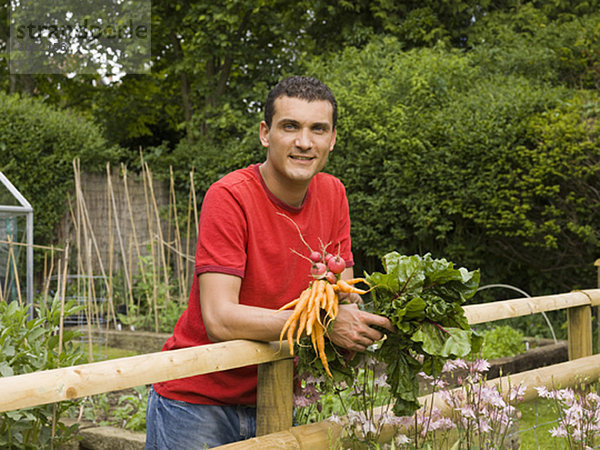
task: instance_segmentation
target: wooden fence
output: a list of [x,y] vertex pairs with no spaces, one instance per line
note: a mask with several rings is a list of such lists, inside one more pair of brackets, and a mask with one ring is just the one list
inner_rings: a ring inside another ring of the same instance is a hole
[[[257,364],[259,368],[257,415],[257,438],[224,446],[228,448],[322,448],[339,436],[339,426],[326,421],[292,428],[292,378],[293,364],[286,343],[280,348],[279,343],[265,343],[237,340],[211,345],[143,355],[15,376],[0,378],[0,412],[66,400],[163,381]],[[600,307],[600,288],[561,294],[509,300],[464,307],[470,325],[558,310],[567,309],[569,361],[510,376],[510,384],[524,383],[528,386],[565,387],[585,379],[594,380],[600,378],[600,355],[592,355],[592,307]],[[509,380],[504,377],[489,382],[508,386]],[[526,392],[526,398],[533,398],[537,393],[532,388]]]

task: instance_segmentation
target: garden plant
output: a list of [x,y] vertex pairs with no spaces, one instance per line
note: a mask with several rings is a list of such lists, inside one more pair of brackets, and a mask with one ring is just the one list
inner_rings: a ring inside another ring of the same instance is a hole
[[[61,316],[75,314],[81,311],[84,306],[73,301],[62,304],[59,295],[46,304],[43,300],[35,310],[35,318],[30,317],[31,308],[27,305],[20,305],[16,302],[0,302],[0,376],[10,376],[75,365],[84,362],[84,354],[80,346],[76,345],[79,332],[75,330],[62,329]],[[0,413],[0,447],[10,449],[33,449],[54,447],[71,439],[77,434],[78,425],[67,426],[61,421],[70,409],[77,405],[77,401],[65,401],[54,404],[44,405],[18,410]]]

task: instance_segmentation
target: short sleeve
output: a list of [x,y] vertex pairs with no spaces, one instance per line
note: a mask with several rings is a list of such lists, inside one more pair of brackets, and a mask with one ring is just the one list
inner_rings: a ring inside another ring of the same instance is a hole
[[210,187],[204,198],[199,219],[197,248],[195,263],[195,274],[210,272],[224,273],[244,277],[247,255],[246,251],[248,231],[245,215],[240,205],[229,190],[225,187],[217,184]]

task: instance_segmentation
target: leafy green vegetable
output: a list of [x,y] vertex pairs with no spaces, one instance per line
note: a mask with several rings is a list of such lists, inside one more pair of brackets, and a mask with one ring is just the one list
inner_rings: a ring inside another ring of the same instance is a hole
[[[421,406],[418,401],[418,373],[422,371],[429,375],[439,376],[446,360],[460,358],[479,351],[483,339],[471,329],[465,316],[462,305],[475,294],[479,285],[480,274],[478,270],[470,271],[464,268],[455,268],[452,263],[444,259],[433,259],[430,254],[406,256],[393,251],[382,258],[384,271],[364,275],[371,287],[371,301],[365,304],[365,310],[388,317],[396,329],[395,334],[385,330],[386,336],[369,355],[385,364],[391,396],[394,400],[394,413],[398,416],[411,415]],[[348,352],[336,348],[328,341],[327,356],[334,379],[329,383],[339,383],[342,379],[350,386],[355,375],[353,369],[357,367],[361,359]],[[302,345],[298,348],[299,360],[298,371],[319,372],[323,371],[319,359],[315,358],[310,345]]]
[[409,415],[419,408],[415,387],[418,373],[422,371],[430,375],[439,375],[446,360],[464,357],[481,346],[481,338],[471,330],[461,306],[477,292],[480,276],[479,271],[469,271],[463,267],[456,269],[452,263],[444,259],[433,259],[430,254],[406,256],[393,251],[382,258],[385,273],[367,274],[366,278],[373,287],[372,302],[366,306],[371,312],[388,317],[396,328],[396,333],[388,334],[377,353],[380,359],[394,369],[388,373],[388,381],[394,392],[394,397],[403,401],[397,401],[393,411],[398,415]]

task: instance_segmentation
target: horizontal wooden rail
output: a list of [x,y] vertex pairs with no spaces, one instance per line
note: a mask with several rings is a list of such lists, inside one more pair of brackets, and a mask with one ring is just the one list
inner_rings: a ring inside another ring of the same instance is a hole
[[15,376],[0,378],[0,412],[40,405],[164,381],[290,358],[289,348],[285,342],[280,348],[279,343],[267,343],[239,340],[234,340],[215,344],[135,356]]
[[[597,380],[600,376],[600,355],[595,355],[536,369],[487,381],[488,385],[497,385],[502,392],[509,392],[510,387],[522,385],[526,387],[525,394],[525,400],[531,400],[537,397],[537,391],[533,388],[544,386],[550,389],[559,389],[576,386],[584,380]],[[329,445],[335,444],[341,433],[341,427],[333,422],[324,421],[295,427],[276,433],[218,447],[222,449],[232,449],[261,450],[265,448],[307,449],[315,448],[325,448]],[[443,411],[448,410],[447,406],[439,395],[433,397],[434,406]],[[431,405],[432,397],[429,395],[418,398],[421,404]],[[388,429],[386,433],[381,436],[381,442],[389,442],[392,438],[392,432]]]
[[600,289],[590,289],[561,294],[516,299],[473,305],[468,305],[464,307],[465,313],[468,320],[471,325],[505,319],[519,317],[539,313],[571,308],[581,306],[600,306]]

